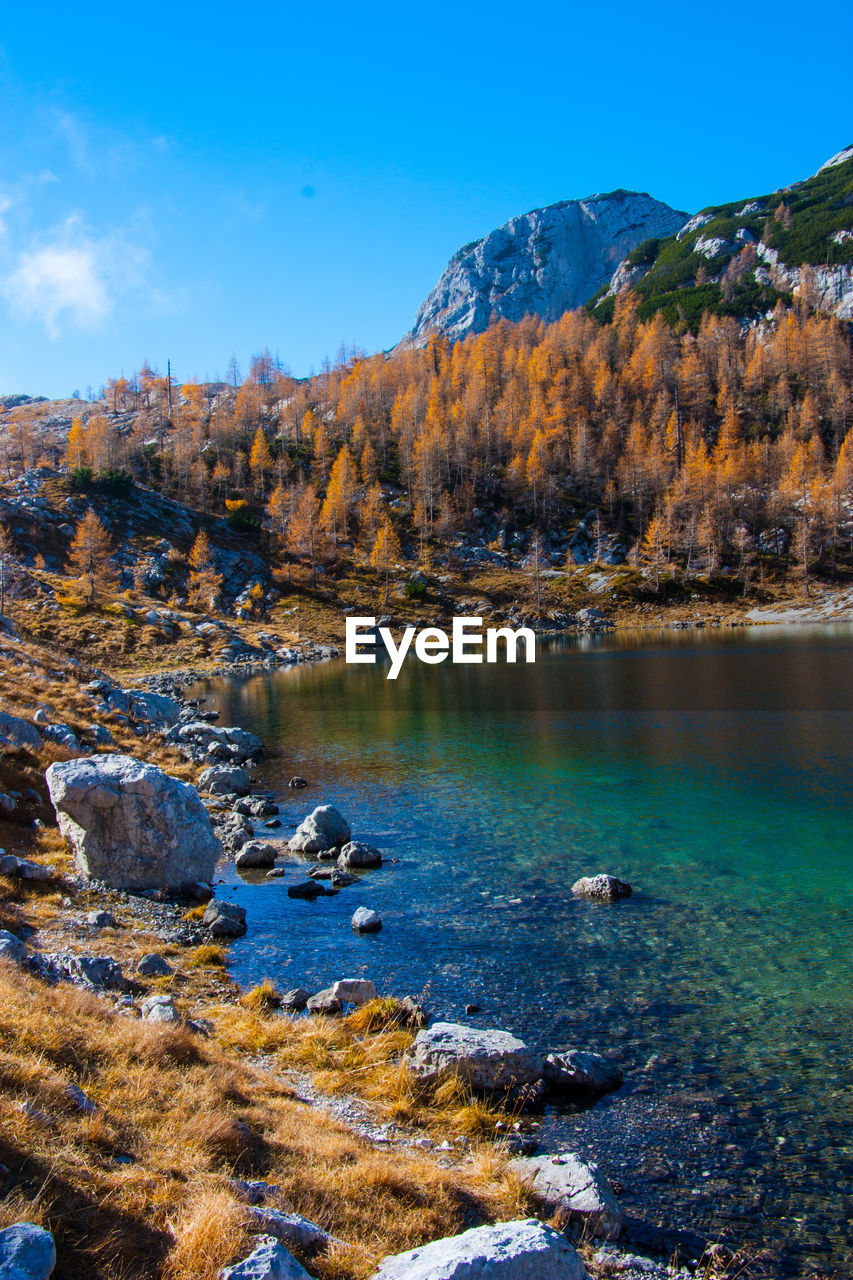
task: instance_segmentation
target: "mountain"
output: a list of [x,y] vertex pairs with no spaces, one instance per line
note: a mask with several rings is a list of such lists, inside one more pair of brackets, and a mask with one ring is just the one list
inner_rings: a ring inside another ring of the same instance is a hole
[[486,329],[494,314],[516,321],[531,313],[553,322],[567,310],[580,307],[609,283],[618,264],[642,242],[673,235],[688,221],[689,214],[673,209],[644,193],[620,190],[579,200],[563,201],[514,218],[481,239],[464,246],[451,259],[436,286],[419,308],[413,329],[402,342],[422,346],[433,331],[454,339]]
[[628,255],[609,284],[591,304],[592,313],[605,322],[612,316],[617,292],[628,285],[640,297],[639,316],[643,320],[660,311],[671,324],[685,321],[695,329],[705,310],[749,320],[765,315],[780,300],[789,304],[807,281],[813,306],[847,321],[853,319],[853,145],[829,159],[811,178],[765,195],[704,209],[668,238],[651,238]]

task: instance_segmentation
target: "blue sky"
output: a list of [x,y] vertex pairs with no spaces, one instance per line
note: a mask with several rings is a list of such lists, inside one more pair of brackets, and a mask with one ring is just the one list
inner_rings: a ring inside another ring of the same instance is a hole
[[641,189],[691,212],[708,203],[759,194],[807,175],[853,138],[848,59],[853,23],[850,3],[803,5],[570,4],[463,3],[428,6],[328,4],[322,6],[194,4],[6,6],[0,35],[0,392],[65,395],[149,362],[184,379],[222,374],[232,352],[243,365],[266,344],[299,376],[335,356],[341,342],[377,351],[398,341],[454,249],[531,207],[620,187]]

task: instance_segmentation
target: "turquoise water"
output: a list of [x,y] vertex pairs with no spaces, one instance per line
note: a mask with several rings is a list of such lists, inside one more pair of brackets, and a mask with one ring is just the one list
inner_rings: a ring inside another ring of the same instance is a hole
[[[588,1111],[548,1113],[542,1142],[565,1145],[593,1158],[620,1184],[626,1209],[653,1222],[730,1235],[767,1251],[778,1274],[850,1274],[853,1158],[851,1050],[853,873],[851,745],[853,630],[828,629],[644,634],[561,643],[540,656],[535,666],[430,667],[409,661],[396,683],[384,680],[384,669],[335,664],[207,685],[226,721],[257,731],[280,751],[260,771],[284,802],[284,834],[317,803],[337,803],[354,830],[396,859],[337,896],[312,903],[287,898],[286,885],[305,876],[295,864],[283,881],[242,880],[230,868],[228,891],[249,910],[250,934],[233,950],[236,977],[314,988],[363,971],[394,994],[422,993],[438,1016],[463,1017],[466,1003],[483,1005],[473,1023],[505,1027],[550,1048],[578,1045],[619,1054],[626,1086]],[[569,887],[578,876],[604,869],[636,886],[629,902],[601,907],[573,900]],[[385,928],[374,938],[355,937],[348,926],[353,909],[362,903],[380,910]],[[296,772],[311,780],[310,790],[289,793],[284,784]]]

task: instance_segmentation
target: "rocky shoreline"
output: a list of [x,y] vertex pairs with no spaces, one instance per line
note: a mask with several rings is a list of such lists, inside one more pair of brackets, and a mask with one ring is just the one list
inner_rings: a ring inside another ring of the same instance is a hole
[[[546,1208],[571,1220],[573,1229],[600,1241],[596,1259],[609,1272],[633,1280],[638,1276],[671,1277],[693,1275],[701,1266],[708,1274],[723,1273],[737,1253],[683,1228],[661,1229],[623,1213],[611,1186],[600,1170],[571,1152],[539,1152],[535,1115],[550,1095],[583,1097],[587,1101],[622,1086],[622,1072],[613,1060],[581,1049],[540,1055],[509,1033],[498,1029],[482,1031],[460,1024],[432,1023],[419,1031],[407,1056],[409,1067],[422,1078],[436,1083],[449,1073],[464,1075],[474,1089],[492,1098],[500,1089],[502,1072],[513,1080],[502,1101],[516,1118],[510,1131],[495,1135],[502,1150],[515,1155],[516,1172],[528,1180]],[[351,839],[349,824],[331,806],[319,806],[305,819],[291,839],[274,847],[257,828],[258,819],[274,819],[263,826],[279,827],[281,807],[272,793],[253,784],[245,795],[225,794],[210,804],[211,815],[227,857],[232,857],[238,870],[263,868],[271,878],[281,873],[275,862],[296,857],[320,859],[307,869],[308,882],[290,893],[335,892],[357,880],[352,876],[336,878],[353,865],[361,872],[382,862],[380,852]],[[341,1099],[314,1089],[306,1075],[295,1078],[303,1097],[328,1110],[375,1144],[417,1145],[444,1162],[459,1155],[459,1144],[434,1142],[394,1125],[377,1125],[356,1095]],[[357,1007],[377,995],[372,981],[338,982],[312,995],[301,989],[284,993],[282,1007],[286,1012],[340,1016],[348,1007]],[[146,677],[144,684],[160,693],[170,692],[188,709],[204,713],[198,700],[186,698],[186,690],[212,674],[189,671]],[[631,894],[631,886],[610,875],[600,874],[579,880],[573,887],[574,894],[614,902]],[[274,856],[241,863],[241,854],[257,845]],[[428,1014],[406,996],[414,1026],[427,1022]],[[214,674],[232,677],[249,674],[245,667],[232,667]],[[586,619],[585,630],[599,629],[599,618]],[[316,661],[338,656],[324,646]],[[328,890],[317,886],[318,879],[331,882]],[[259,756],[263,748],[259,741],[251,745]]]
[[[346,819],[330,806],[316,806],[286,843],[281,837],[280,802],[259,787],[250,770],[265,748],[258,737],[236,726],[219,726],[217,712],[186,693],[204,672],[184,671],[147,676],[136,691],[121,689],[104,676],[85,686],[94,703],[126,718],[146,756],[146,742],[163,742],[201,771],[198,791],[143,760],[117,754],[87,755],[77,752],[47,769],[47,782],[63,835],[75,847],[78,873],[65,876],[45,864],[12,857],[0,870],[20,880],[55,880],[63,884],[62,921],[75,946],[52,952],[31,949],[32,927],[0,934],[1,957],[49,984],[71,984],[111,1004],[118,1016],[182,1028],[204,1041],[214,1030],[204,1011],[190,1008],[155,982],[167,981],[176,964],[156,948],[136,957],[132,970],[91,942],[136,929],[181,954],[204,952],[250,929],[245,910],[210,890],[220,846],[237,867],[275,876],[282,859],[305,861],[306,881],[290,888],[303,896],[340,892],[383,861],[381,852],[353,838]],[[339,978],[319,992],[295,990],[274,998],[282,1012],[338,1019],[348,1010],[368,1010],[375,1004],[393,1006],[393,1026],[409,1028],[410,1041],[402,1057],[411,1075],[425,1090],[464,1079],[472,1096],[502,1110],[491,1139],[559,1232],[531,1219],[472,1230],[414,1251],[423,1277],[450,1276],[461,1258],[488,1259],[497,1239],[507,1268],[493,1271],[507,1280],[534,1273],[564,1280],[587,1275],[569,1240],[585,1239],[585,1257],[594,1274],[660,1278],[723,1273],[732,1255],[685,1231],[660,1232],[624,1215],[606,1175],[571,1151],[539,1152],[536,1115],[550,1094],[580,1092],[588,1098],[621,1087],[621,1071],[610,1059],[578,1049],[557,1055],[541,1052],[504,1030],[431,1022],[415,1000],[382,996],[370,979]],[[289,1071],[297,1099],[327,1112],[371,1144],[418,1150],[444,1167],[465,1166],[471,1144],[466,1140],[437,1140],[401,1123],[376,1123],[369,1105],[354,1094],[332,1095],[316,1087],[305,1072]],[[222,1277],[307,1276],[286,1247],[313,1231],[324,1249],[331,1238],[313,1223],[268,1206],[257,1219],[261,1237],[246,1260],[222,1271]],[[598,876],[576,883],[575,892],[612,900],[630,894],[630,887],[612,877]],[[0,1233],[0,1276],[6,1256],[18,1262],[20,1240],[14,1227]],[[376,1276],[412,1275],[415,1258],[387,1257]],[[244,999],[224,970],[209,988],[228,1003]],[[378,915],[354,913],[353,929],[381,928]],[[33,1257],[50,1258],[42,1237],[28,1245]],[[133,870],[116,852],[129,846],[135,853]],[[148,880],[126,885],[144,864]],[[28,1280],[51,1272],[43,1269],[20,1272]],[[311,661],[335,655],[319,646]],[[240,663],[221,674],[246,674]]]

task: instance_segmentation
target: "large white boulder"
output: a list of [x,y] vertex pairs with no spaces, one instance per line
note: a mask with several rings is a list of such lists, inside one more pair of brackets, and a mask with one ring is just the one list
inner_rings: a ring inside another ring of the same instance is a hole
[[510,1088],[517,1085],[535,1083],[543,1076],[543,1057],[518,1038],[505,1031],[493,1029],[484,1030],[459,1024],[439,1022],[419,1032],[406,1054],[407,1065],[416,1076],[425,1081],[436,1081],[452,1073],[467,1081],[474,1088],[485,1090]]
[[52,764],[45,775],[61,832],[74,848],[78,870],[85,876],[124,889],[175,888],[188,883],[210,881],[221,850],[208,815],[194,787],[168,775],[157,767],[124,755],[104,755]]
[[384,1258],[373,1280],[511,1280],[589,1280],[582,1260],[566,1239],[551,1228],[534,1219],[474,1228],[454,1237],[444,1238],[404,1253]]
[[593,1236],[614,1239],[620,1235],[623,1222],[623,1213],[610,1184],[595,1164],[587,1163],[572,1151],[517,1159],[512,1162],[512,1168],[545,1203],[550,1211],[561,1210],[568,1220]]
[[349,825],[337,809],[332,806],[326,805],[318,807],[304,819],[289,843],[290,850],[307,854],[316,854],[346,844],[350,839],[351,834]]

